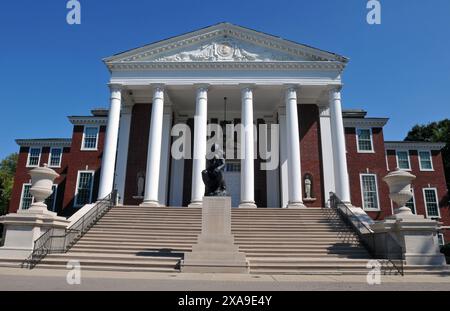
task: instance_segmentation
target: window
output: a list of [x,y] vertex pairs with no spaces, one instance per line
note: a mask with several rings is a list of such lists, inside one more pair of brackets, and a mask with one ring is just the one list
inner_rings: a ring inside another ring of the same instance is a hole
[[47,205],[48,210],[55,211],[56,205],[57,189],[57,185],[53,185],[52,188],[53,192],[52,192],[51,196],[50,196],[45,200],[45,204]]
[[62,148],[51,148],[49,160],[49,167],[57,167],[55,168],[61,167],[62,154],[63,152]]
[[358,152],[373,152],[372,136],[372,132],[371,129],[357,129],[357,142]]
[[397,165],[399,169],[406,170],[410,170],[411,168],[409,155],[409,151],[398,151],[396,152],[397,156]]
[[423,171],[432,171],[433,169],[433,167],[431,153],[430,151],[419,151],[419,156],[420,170]]
[[405,206],[411,209],[412,213],[415,214],[416,214],[415,201],[414,191],[412,189],[413,197],[407,202],[406,202]]
[[438,240],[439,246],[441,246],[445,245],[444,235],[442,233],[438,233]]
[[30,148],[29,151],[27,165],[29,167],[38,167],[40,162],[41,152],[41,148]]
[[424,190],[423,188],[427,217],[433,218],[436,217],[440,217],[440,214],[438,201],[437,196],[437,192],[436,188],[425,188]]
[[93,182],[94,172],[92,171],[79,171],[78,173],[77,186],[75,194],[75,201],[74,205],[77,207],[83,206],[87,204],[91,203],[92,195]]
[[364,209],[373,210],[379,210],[379,204],[377,184],[377,180],[376,175],[370,174],[362,174],[361,177],[361,183],[363,203],[363,207]]
[[23,184],[21,200],[20,207],[20,209],[24,210],[29,209],[31,205],[33,202],[33,198],[30,192],[31,186],[31,184]]
[[97,127],[87,127],[87,125],[84,129],[82,146],[81,150],[96,150],[97,148],[98,138],[99,128]]
[[[21,198],[20,209],[24,210],[29,209],[31,205],[34,201],[34,197],[31,195],[30,190],[32,186],[32,185],[28,183],[23,185],[22,194]],[[57,185],[52,185],[53,192],[50,197],[45,200],[45,204],[47,205],[48,209],[54,211],[55,209],[56,200],[57,192]]]

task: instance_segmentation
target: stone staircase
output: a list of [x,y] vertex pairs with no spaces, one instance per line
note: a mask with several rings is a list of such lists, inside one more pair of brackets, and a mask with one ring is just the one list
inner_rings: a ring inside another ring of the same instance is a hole
[[[366,250],[359,243],[357,238],[330,209],[232,209],[232,231],[240,250],[245,252],[250,265],[250,272],[257,274],[338,274],[349,273],[354,274],[367,273],[366,264],[370,257]],[[179,271],[179,265],[184,253],[190,251],[201,229],[201,209],[193,208],[150,208],[131,206],[113,208],[65,254],[50,254],[41,261],[37,268],[64,268],[69,260],[79,260],[83,269],[121,271],[150,271],[173,272]]]

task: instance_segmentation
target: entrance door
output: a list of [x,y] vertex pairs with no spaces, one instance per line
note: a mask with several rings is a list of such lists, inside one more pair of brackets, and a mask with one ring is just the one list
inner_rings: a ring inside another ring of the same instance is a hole
[[232,201],[232,207],[238,207],[240,203],[240,194],[241,190],[240,183],[240,162],[232,162],[228,161],[225,168],[224,177],[227,188],[228,193],[231,197]]

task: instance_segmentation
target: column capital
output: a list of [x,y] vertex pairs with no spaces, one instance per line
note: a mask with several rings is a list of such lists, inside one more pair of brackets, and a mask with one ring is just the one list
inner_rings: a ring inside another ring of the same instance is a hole
[[201,90],[208,91],[209,87],[210,89],[210,84],[206,83],[195,83],[194,86],[196,89],[197,90]]
[[238,85],[241,90],[241,91],[246,90],[252,90],[254,89],[256,85],[253,83],[239,83]]
[[301,86],[300,84],[286,83],[288,84],[283,84],[283,86],[284,90],[288,91],[290,90],[299,92],[298,91],[300,90]]
[[342,89],[343,85],[329,84],[328,86],[330,94],[331,93],[336,92],[340,92]]
[[124,89],[124,86],[122,84],[118,83],[108,83],[108,87],[109,87],[111,91],[122,91],[120,90]]
[[150,85],[151,89],[155,92],[155,91],[159,91],[164,92],[165,88],[166,85],[162,83],[151,83]]
[[329,96],[330,100],[341,100],[341,94],[340,89],[334,88],[336,89],[331,89],[329,93]]

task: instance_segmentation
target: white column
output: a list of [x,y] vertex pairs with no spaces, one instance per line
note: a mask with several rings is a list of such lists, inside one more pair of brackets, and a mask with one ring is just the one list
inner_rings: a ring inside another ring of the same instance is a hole
[[148,206],[155,207],[159,206],[158,196],[159,192],[159,181],[161,157],[162,131],[163,127],[164,96],[164,90],[162,86],[159,85],[154,87],[153,92],[153,97],[151,119],[148,148],[147,161],[146,178],[144,200],[141,206]]
[[299,126],[298,122],[297,99],[297,88],[293,86],[289,86],[286,90],[285,99],[286,111],[287,139],[288,155],[289,199],[288,207],[291,208],[305,207],[302,198],[302,179],[301,168],[300,147]]
[[286,131],[287,133],[286,118],[286,111],[285,107],[280,107],[278,113],[279,130],[280,152],[279,183],[280,181],[280,207],[285,209],[288,205],[289,201],[289,176],[288,178],[287,142]]
[[121,85],[115,84],[110,84],[110,93],[111,93],[109,113],[103,152],[98,199],[103,199],[111,193],[113,189],[117,149],[121,104]]
[[163,126],[161,150],[160,176],[159,181],[159,192],[158,196],[160,206],[167,206],[168,187],[169,179],[169,166],[171,155],[170,156],[171,142],[172,113],[172,108],[168,106],[164,108],[163,122]]
[[332,141],[332,136],[329,105],[325,106],[319,106],[320,120],[320,127],[321,139],[322,155],[323,177],[324,190],[325,194],[325,201],[328,202],[330,192],[335,192],[335,186],[334,165],[333,161],[334,161]]
[[207,95],[208,89],[207,85],[198,85],[196,93],[196,109],[194,119],[194,146],[193,159],[192,182],[192,190],[191,203],[188,207],[201,207],[204,194],[205,188],[202,178],[202,172],[206,167],[206,156],[207,124]]
[[241,109],[241,121],[243,127],[241,133],[241,146],[242,150],[241,153],[242,157],[241,162],[241,201],[239,207],[242,208],[256,208],[254,197],[254,145],[255,147],[254,136],[253,111],[253,92],[251,87],[244,87],[241,91],[241,98],[242,102]]
[[330,108],[331,126],[334,161],[335,183],[337,196],[344,202],[350,203],[350,197],[349,178],[347,166],[346,149],[345,136],[342,113],[341,102],[341,95],[339,90],[335,89],[330,91]]
[[116,179],[115,183],[118,191],[119,197],[119,204],[123,204],[125,188],[126,176],[127,162],[128,158],[129,140],[131,122],[132,112],[132,106],[122,106],[119,131],[119,136],[117,157],[116,172]]

